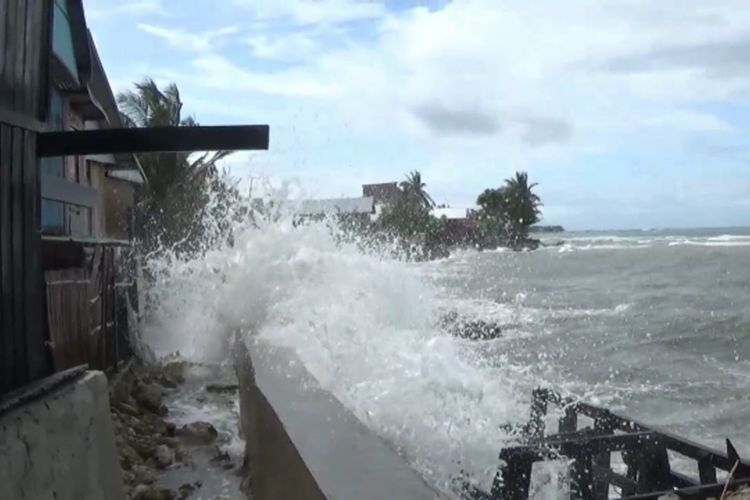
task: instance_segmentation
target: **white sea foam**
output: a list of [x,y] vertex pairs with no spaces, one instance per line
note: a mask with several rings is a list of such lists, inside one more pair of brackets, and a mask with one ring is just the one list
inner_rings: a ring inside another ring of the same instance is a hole
[[164,353],[178,350],[187,358],[203,360],[220,356],[228,333],[238,328],[295,350],[310,372],[371,428],[393,444],[431,480],[445,488],[461,468],[489,482],[497,465],[497,452],[510,437],[498,425],[509,422],[519,423],[527,417],[527,400],[532,383],[523,376],[524,369],[500,361],[491,367],[475,361],[462,342],[434,327],[442,305],[434,289],[424,282],[418,266],[362,252],[355,244],[340,243],[325,222],[294,227],[291,217],[283,217],[254,229],[243,223],[235,227],[232,245],[222,245],[195,259],[181,259],[169,252],[149,262],[149,272],[156,280],[150,295],[154,305],[144,339],[155,349]]

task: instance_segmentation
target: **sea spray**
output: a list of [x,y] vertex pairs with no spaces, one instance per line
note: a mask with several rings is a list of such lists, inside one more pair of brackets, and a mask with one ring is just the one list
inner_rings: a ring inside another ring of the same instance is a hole
[[293,349],[324,389],[329,390],[374,431],[385,439],[433,482],[446,489],[461,470],[480,480],[486,488],[496,469],[498,450],[512,438],[500,425],[521,422],[527,415],[526,397],[529,386],[518,367],[501,363],[477,363],[474,352],[436,326],[440,303],[433,288],[426,283],[415,265],[392,257],[393,252],[364,248],[350,237],[342,238],[331,219],[300,224],[294,213],[295,203],[275,198],[264,202],[266,212],[239,206],[223,224],[226,238],[214,237],[213,246],[198,255],[182,256],[169,249],[151,257],[147,263],[151,309],[143,339],[158,353],[179,351],[184,358],[200,360],[222,360],[229,332],[238,330]]

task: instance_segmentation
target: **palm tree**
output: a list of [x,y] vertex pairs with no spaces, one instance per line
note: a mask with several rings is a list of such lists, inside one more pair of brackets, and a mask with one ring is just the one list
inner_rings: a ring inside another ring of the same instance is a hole
[[402,190],[407,196],[412,197],[419,202],[419,204],[425,208],[429,209],[435,206],[435,203],[429,194],[425,190],[426,184],[422,182],[420,171],[415,170],[406,176],[406,180],[401,182],[400,186]]
[[[118,96],[118,103],[121,110],[124,124],[129,127],[190,126],[198,126],[194,118],[181,116],[183,104],[177,87],[173,82],[161,90],[152,79],[146,77],[143,81],[135,84],[135,90],[122,92]],[[229,150],[206,153],[194,159],[190,159],[191,154],[182,152],[152,153],[139,154],[138,158],[149,181],[150,194],[156,198],[162,198],[168,195],[171,189],[178,186],[182,187],[191,182],[201,182],[207,177],[216,173],[216,163],[230,154]]]
[[[139,213],[148,216],[137,224],[147,244],[159,240],[163,243],[172,243],[195,236],[202,222],[202,210],[206,207],[210,182],[217,177],[217,162],[229,155],[230,151],[217,151],[212,153],[206,153],[194,158],[190,153],[176,152],[145,153],[136,155],[149,181],[147,190],[139,204]],[[157,127],[161,126],[180,127],[196,126],[197,122],[191,117],[182,117],[183,102],[176,84],[169,84],[163,90],[149,77],[135,84],[135,89],[120,93],[117,98],[125,127]]]
[[505,203],[510,231],[511,240],[515,243],[525,240],[528,236],[528,230],[531,225],[539,221],[541,201],[540,197],[531,190],[539,184],[535,183],[529,184],[527,172],[516,172],[514,177],[506,179],[503,190],[505,197]]

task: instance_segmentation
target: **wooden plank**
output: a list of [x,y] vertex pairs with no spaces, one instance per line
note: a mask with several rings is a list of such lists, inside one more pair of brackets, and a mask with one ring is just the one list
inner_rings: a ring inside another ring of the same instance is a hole
[[0,4],[0,28],[2,28],[0,31],[0,54],[3,54],[3,57],[0,57],[0,105],[4,104],[3,91],[2,83],[3,79],[4,69],[6,65],[6,61],[4,56],[5,50],[8,18],[7,13],[9,1],[2,1]]
[[92,357],[89,350],[89,290],[90,284],[88,270],[77,268],[49,271],[45,273],[48,301],[48,311],[50,336],[54,344],[53,355],[54,367],[57,371],[81,364],[92,363]]
[[725,488],[730,492],[736,491],[742,487],[750,485],[750,478],[743,478],[726,482],[726,481],[705,485],[695,486],[677,489],[678,490],[667,489],[656,492],[646,493],[629,496],[625,496],[620,500],[658,500],[660,496],[675,495],[679,498],[683,498],[702,499],[721,496]]
[[19,111],[25,114],[29,111],[26,106],[26,96],[29,91],[24,84],[24,77],[27,47],[26,42],[26,23],[28,0],[20,0],[16,12],[16,30],[17,28],[16,55],[17,58],[14,70],[14,86],[15,90],[14,97],[14,108]]
[[6,10],[4,20],[5,25],[4,53],[5,64],[3,68],[3,72],[0,76],[0,104],[7,109],[15,110],[14,102],[15,88],[15,83],[13,80],[16,61],[17,28],[15,24],[18,0],[5,0],[1,3],[6,3]]
[[23,383],[30,381],[30,375],[28,371],[28,360],[25,341],[26,331],[25,272],[27,272],[26,263],[25,233],[27,229],[24,224],[24,161],[25,155],[24,148],[24,130],[17,128],[12,128],[12,135],[13,160],[12,169],[12,250],[14,309],[14,327],[16,339],[14,343],[14,350],[16,362],[23,365],[19,372],[23,378]]
[[265,125],[243,125],[237,126],[156,127],[146,128],[128,128],[76,131],[48,132],[40,134],[37,152],[40,157],[124,153],[235,150],[267,150],[269,145],[269,127]]
[[88,292],[90,312],[89,327],[89,353],[90,359],[95,359],[99,350],[100,339],[103,333],[102,322],[102,303],[104,299],[101,286],[102,280],[102,258],[103,246],[96,246],[91,263],[89,290]]
[[10,127],[0,124],[0,307],[2,311],[0,315],[0,341],[2,345],[2,358],[0,358],[0,392],[6,392],[15,386],[16,381],[13,340],[14,342],[13,320],[12,258],[11,245],[11,171],[12,154]]
[[53,5],[53,0],[36,0],[41,2],[39,48],[39,61],[38,65],[39,69],[37,95],[37,108],[35,111],[36,118],[41,121],[46,121],[49,103],[49,79],[50,65],[48,64],[52,47]]
[[41,16],[43,8],[41,4],[41,0],[26,0],[25,33],[25,43],[24,41],[25,52],[22,81],[25,89],[25,99],[24,106],[25,114],[35,116],[38,111],[37,107],[40,70],[40,31],[42,27]]
[[44,198],[92,208],[96,206],[97,191],[91,187],[83,185],[55,176],[44,174],[40,174],[41,196]]
[[[591,418],[609,418],[616,428],[621,430],[646,432],[650,431],[659,433],[661,442],[667,449],[696,460],[702,459],[720,469],[729,471],[735,463],[727,457],[725,452],[700,444],[657,427],[649,426],[635,420],[617,414],[608,410],[585,403],[575,402],[569,399],[564,399],[555,394],[550,392],[548,400],[558,405],[567,404],[575,406],[577,412]],[[750,464],[743,461],[741,466],[750,468]]]
[[25,275],[26,327],[26,342],[28,366],[28,371],[32,380],[48,375],[51,371],[47,361],[47,352],[45,346],[45,338],[41,312],[43,308],[42,292],[43,282],[40,253],[41,249],[40,230],[39,170],[35,152],[35,133],[26,131],[24,135],[24,146],[25,157],[24,164],[23,187],[24,201],[23,206],[24,214],[26,270]]

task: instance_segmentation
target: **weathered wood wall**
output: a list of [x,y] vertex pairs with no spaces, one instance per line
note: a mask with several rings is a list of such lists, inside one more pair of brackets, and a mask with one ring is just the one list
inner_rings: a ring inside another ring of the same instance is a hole
[[[32,121],[44,121],[47,105],[48,75],[48,59],[50,47],[51,17],[52,0],[3,0],[0,4],[0,110],[16,114],[19,122],[25,119]],[[7,117],[0,116],[0,121],[5,121]]]
[[47,305],[47,319],[49,327],[51,353],[55,372],[85,364],[93,368],[105,370],[114,367],[126,356],[122,344],[127,342],[127,323],[118,324],[117,317],[118,295],[115,285],[117,265],[112,247],[97,246],[88,267],[45,271]]
[[47,63],[49,55],[51,16],[51,0],[0,0],[0,395],[49,373],[49,368],[44,340],[42,281],[40,261],[40,224],[38,163],[36,153],[36,133],[40,128],[47,109]]

